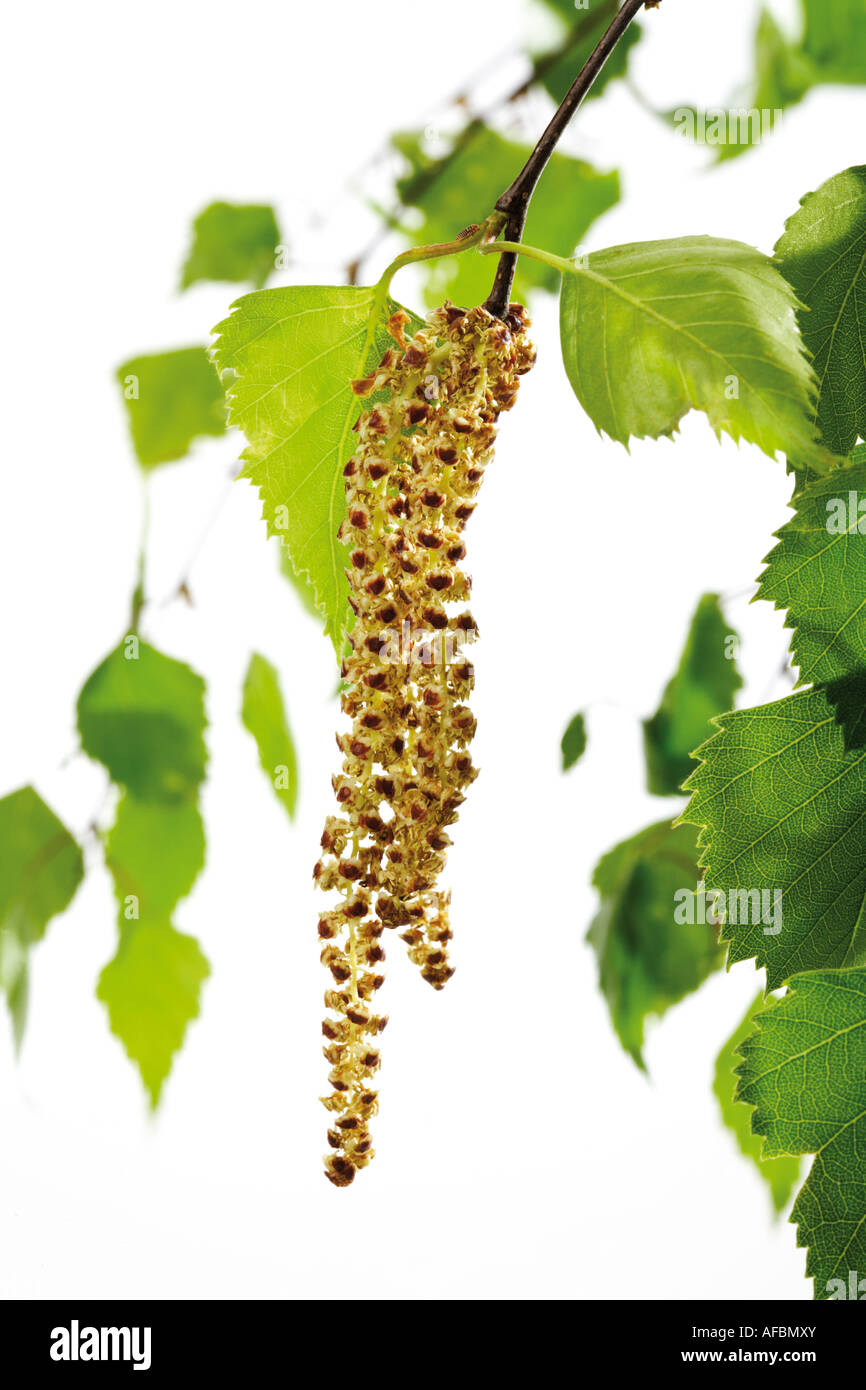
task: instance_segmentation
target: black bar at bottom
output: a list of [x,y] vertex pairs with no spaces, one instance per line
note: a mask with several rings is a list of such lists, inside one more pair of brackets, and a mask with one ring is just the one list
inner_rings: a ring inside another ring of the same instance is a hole
[[[351,1363],[377,1381],[399,1347],[406,1377],[442,1358],[441,1373],[491,1374],[500,1363],[516,1374],[515,1353],[525,1350],[541,1376],[554,1365],[578,1379],[585,1371],[665,1373],[676,1367],[699,1375],[707,1365],[741,1371],[808,1368],[824,1377],[858,1362],[866,1332],[866,1311],[834,1302],[528,1302],[516,1313],[512,1303],[468,1302],[464,1315],[455,1303],[421,1301],[396,1324],[376,1309],[376,1300],[358,1301],[367,1312],[356,1318],[348,1301],[336,1297],[333,1302],[99,1301],[6,1302],[0,1306],[0,1342],[26,1376],[31,1369],[58,1380],[81,1375],[159,1379],[188,1371],[199,1377],[273,1371],[290,1379],[308,1379],[307,1357],[314,1354],[323,1382]],[[418,1366],[404,1360],[411,1348]]]

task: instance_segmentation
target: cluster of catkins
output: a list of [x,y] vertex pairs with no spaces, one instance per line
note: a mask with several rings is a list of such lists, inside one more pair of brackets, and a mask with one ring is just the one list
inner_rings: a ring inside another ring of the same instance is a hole
[[342,708],[352,727],[338,736],[343,771],[332,780],[339,809],[326,822],[314,875],[320,887],[340,895],[333,907],[320,915],[321,958],[333,977],[323,1029],[331,1093],[322,1100],[332,1119],[325,1175],[337,1186],[347,1186],[373,1156],[370,1122],[378,1103],[372,1080],[380,1064],[378,1037],[388,1021],[375,1010],[375,993],[382,986],[385,930],[397,929],[425,980],[439,990],[454,973],[448,959],[450,895],[437,886],[464,791],[477,774],[467,750],[476,722],[466,702],[473,686],[473,669],[463,650],[477,632],[466,603],[471,581],[461,566],[465,553],[463,533],[493,449],[497,416],[514,404],[520,378],[534,362],[525,309],[513,304],[503,320],[479,307],[466,311],[447,303],[407,342],[407,315],[397,312],[387,326],[395,343],[369,378],[351,383],[356,395],[370,399],[356,426],[358,445],[345,467],[347,514],[339,535],[350,552],[350,604],[355,617],[343,670]]

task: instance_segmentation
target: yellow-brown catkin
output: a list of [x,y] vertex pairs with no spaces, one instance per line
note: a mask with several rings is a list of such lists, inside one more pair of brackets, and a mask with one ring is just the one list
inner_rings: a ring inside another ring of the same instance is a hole
[[334,1118],[325,1173],[337,1186],[346,1186],[373,1155],[368,1123],[378,1103],[370,1082],[380,1063],[376,1038],[388,1021],[375,1012],[371,1000],[383,981],[383,930],[398,928],[424,978],[439,990],[453,973],[448,957],[450,896],[438,887],[453,822],[476,771],[467,750],[476,725],[467,703],[475,678],[464,648],[477,634],[467,603],[470,587],[462,536],[492,452],[498,415],[515,402],[519,379],[535,361],[524,309],[514,304],[503,321],[478,308],[465,311],[446,303],[407,343],[405,314],[395,315],[388,327],[396,343],[369,378],[352,384],[356,394],[374,399],[358,420],[356,450],[345,467],[347,514],[339,535],[349,548],[350,603],[355,617],[344,674],[343,712],[351,719],[351,730],[337,737],[344,765],[333,783],[339,809],[326,823],[315,877],[322,888],[339,892],[338,904],[319,918],[322,957],[337,987],[326,992],[325,1053],[333,1092],[322,1100]]

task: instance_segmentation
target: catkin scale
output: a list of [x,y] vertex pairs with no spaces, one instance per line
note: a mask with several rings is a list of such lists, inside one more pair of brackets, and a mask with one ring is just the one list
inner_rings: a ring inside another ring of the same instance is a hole
[[467,702],[475,681],[464,649],[478,634],[467,603],[471,581],[461,567],[466,551],[463,534],[493,450],[496,419],[515,401],[519,378],[534,362],[525,310],[514,304],[503,321],[478,308],[465,311],[446,303],[407,343],[405,314],[397,313],[388,325],[395,342],[373,374],[352,384],[357,396],[377,398],[358,418],[356,448],[344,469],[347,509],[339,538],[347,545],[350,603],[355,619],[343,668],[342,710],[352,727],[336,739],[344,761],[334,784],[338,810],[326,822],[314,877],[321,888],[339,894],[338,904],[320,916],[321,957],[335,984],[325,995],[324,1049],[332,1090],[322,1101],[333,1117],[325,1173],[336,1186],[347,1186],[374,1155],[368,1123],[378,1104],[370,1082],[381,1061],[373,1041],[387,1024],[370,1002],[382,982],[383,933],[397,928],[423,978],[439,990],[454,973],[448,959],[450,894],[438,887],[453,824],[476,771],[467,750],[476,726]]

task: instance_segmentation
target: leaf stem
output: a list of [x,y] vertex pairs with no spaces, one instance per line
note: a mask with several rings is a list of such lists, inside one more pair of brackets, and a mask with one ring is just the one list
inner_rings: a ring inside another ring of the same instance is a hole
[[493,243],[479,247],[480,254],[490,254],[507,253],[514,256],[523,255],[556,269],[563,273],[575,274],[580,272],[580,268],[573,259],[561,257],[551,252],[518,241],[500,240]]
[[142,611],[147,600],[145,590],[148,541],[150,525],[150,496],[148,475],[143,475],[141,482],[142,505],[140,535],[137,566],[137,577],[131,600],[129,627],[130,634],[138,631]]
[[507,310],[517,262],[513,244],[519,242],[525,225],[530,200],[540,177],[569,122],[596,80],[610,55],[641,7],[655,8],[660,0],[625,0],[572,84],[519,174],[496,202],[495,208],[506,216],[506,234],[509,245],[500,259],[493,287],[484,307],[497,317],[502,317]]
[[469,226],[451,241],[410,248],[398,255],[385,270],[376,284],[376,291],[371,309],[370,323],[375,324],[384,307],[393,277],[399,269],[409,264],[461,253],[476,246],[482,247],[494,243],[496,237],[506,224],[505,214],[494,211],[482,224]]

